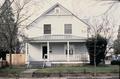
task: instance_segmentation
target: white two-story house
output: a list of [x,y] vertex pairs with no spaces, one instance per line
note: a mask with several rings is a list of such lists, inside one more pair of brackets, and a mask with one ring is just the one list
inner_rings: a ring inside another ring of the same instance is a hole
[[26,57],[27,55],[26,61],[29,62],[34,62],[45,61],[43,60],[49,61],[52,63],[81,63],[84,61],[89,61],[89,57],[86,46],[85,45],[87,37],[87,26],[84,22],[71,12],[67,9],[61,5],[57,3],[46,11],[40,16],[30,24],[29,25],[26,32],[28,36],[28,38],[26,42]]

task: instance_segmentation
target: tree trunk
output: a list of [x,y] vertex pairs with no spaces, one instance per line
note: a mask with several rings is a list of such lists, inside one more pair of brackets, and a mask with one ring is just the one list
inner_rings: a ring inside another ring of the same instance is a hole
[[10,51],[9,54],[10,58],[9,61],[10,59],[9,63],[9,67],[12,68],[12,53]]
[[9,62],[10,66],[9,64],[10,68],[12,68],[12,52],[13,54],[12,46],[12,42],[11,44],[12,40],[10,43],[10,52],[9,50],[10,58],[10,62],[9,60],[10,64]]

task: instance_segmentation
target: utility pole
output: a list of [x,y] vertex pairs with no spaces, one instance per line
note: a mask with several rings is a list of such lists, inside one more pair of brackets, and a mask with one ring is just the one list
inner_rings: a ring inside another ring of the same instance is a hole
[[120,59],[119,61],[119,79],[120,79]]
[[94,75],[95,79],[96,79],[96,45],[97,39],[97,35],[95,34],[94,47]]

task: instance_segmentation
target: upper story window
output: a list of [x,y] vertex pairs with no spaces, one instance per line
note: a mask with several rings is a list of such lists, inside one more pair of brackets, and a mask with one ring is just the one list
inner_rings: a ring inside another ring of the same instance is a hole
[[64,24],[64,33],[67,34],[72,34],[72,24]]
[[51,24],[44,24],[44,34],[51,34]]

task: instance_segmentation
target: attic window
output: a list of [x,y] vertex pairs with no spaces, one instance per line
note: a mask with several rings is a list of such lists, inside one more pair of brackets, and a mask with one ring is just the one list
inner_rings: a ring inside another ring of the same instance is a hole
[[60,8],[58,6],[56,9],[55,7],[55,12],[56,14],[60,13]]

